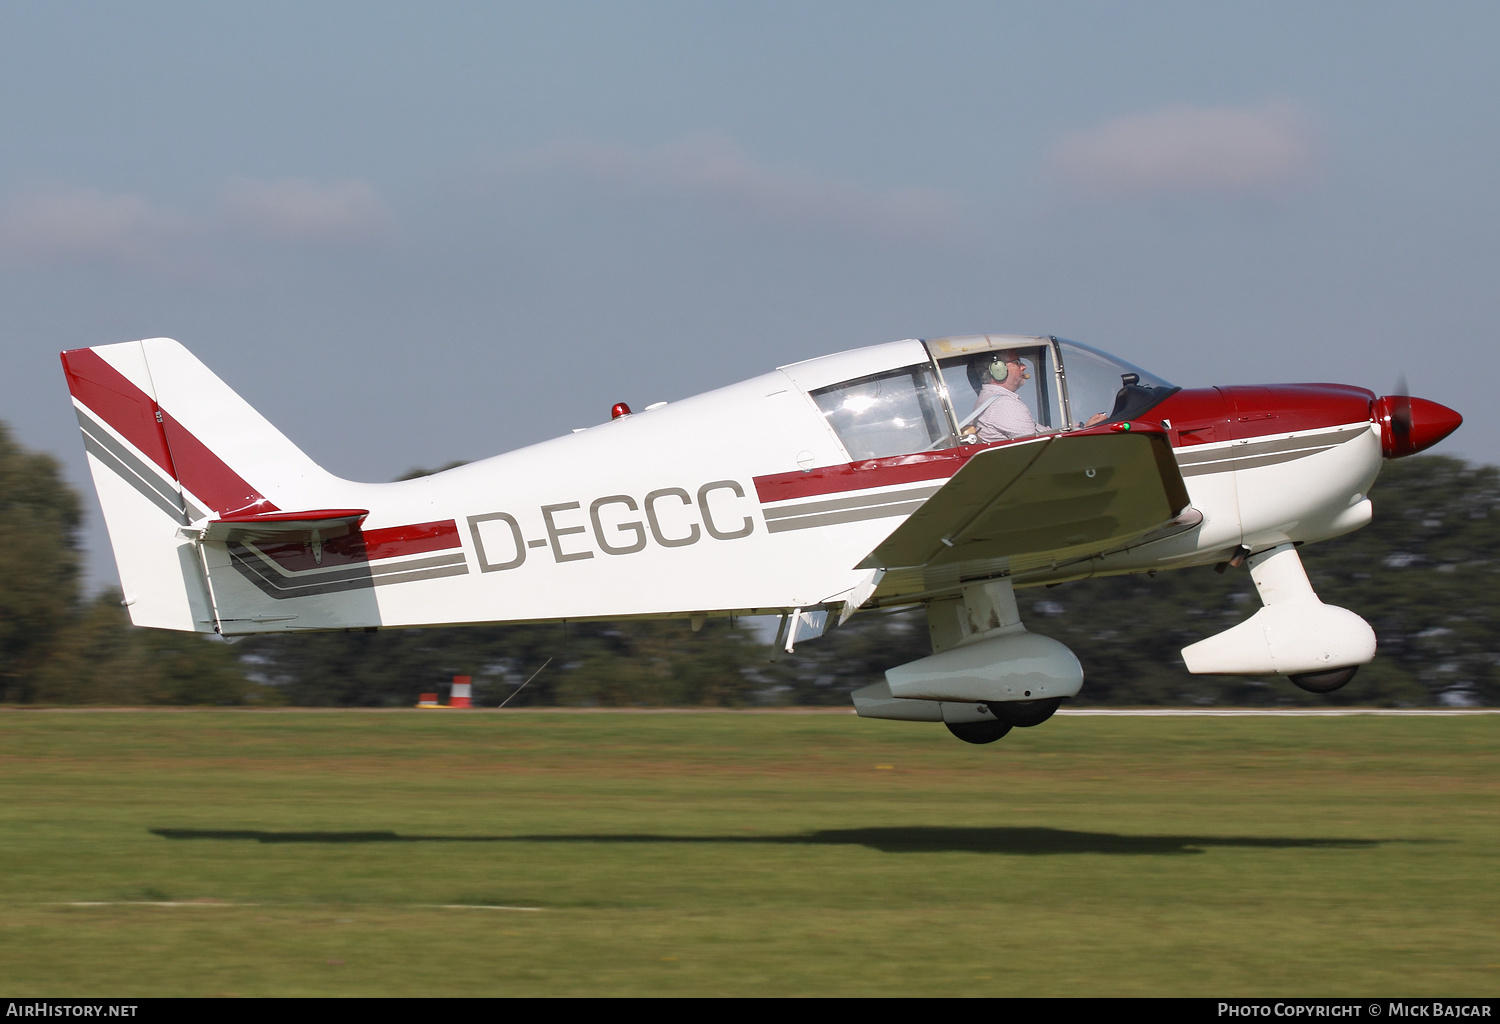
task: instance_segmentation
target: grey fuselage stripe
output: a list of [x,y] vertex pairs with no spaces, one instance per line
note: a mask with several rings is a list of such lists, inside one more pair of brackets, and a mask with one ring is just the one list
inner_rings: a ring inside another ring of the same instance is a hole
[[1329,444],[1297,451],[1266,455],[1255,457],[1238,457],[1213,463],[1207,463],[1181,468],[1181,474],[1186,477],[1234,471],[1240,471],[1285,463],[1337,448],[1338,444]]
[[343,592],[399,583],[467,574],[469,570],[461,555],[458,560],[427,568],[416,567],[416,563],[384,567],[378,572],[365,569],[357,575],[342,575],[335,580],[324,574],[301,579],[289,586],[286,581],[270,577],[243,555],[239,551],[231,550],[231,563],[243,576],[269,597],[278,600]]
[[783,505],[762,510],[766,521],[796,516],[906,502],[926,499],[939,490],[941,485],[884,492],[879,494],[806,502],[795,505]]
[[230,552],[243,558],[253,555],[266,565],[276,576],[285,581],[333,582],[349,578],[365,578],[409,571],[465,563],[465,556],[461,550],[395,563],[376,564],[367,562],[344,566],[290,571],[285,569],[253,544],[240,542],[228,545]]
[[1179,468],[1183,478],[1273,466],[1317,454],[1339,446],[1363,434],[1369,429],[1368,425],[1360,425],[1309,435],[1221,447],[1205,452],[1191,452],[1178,455]]
[[1244,458],[1321,446],[1325,448],[1337,445],[1369,430],[1367,425],[1342,428],[1336,430],[1291,437],[1245,443],[1235,443],[1205,451],[1193,448],[1174,450],[1179,466],[1218,461],[1228,458]]
[[774,520],[767,523],[768,533],[775,533],[889,517],[909,515],[925,503],[926,498],[915,500],[849,510]]

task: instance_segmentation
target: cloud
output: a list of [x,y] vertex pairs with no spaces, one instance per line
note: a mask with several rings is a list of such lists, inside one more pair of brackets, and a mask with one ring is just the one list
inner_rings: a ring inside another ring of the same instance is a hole
[[392,218],[374,187],[367,182],[348,180],[324,184],[301,178],[286,178],[268,182],[239,176],[226,183],[220,194],[225,211],[236,224],[260,236],[274,240],[303,243],[326,244],[358,243],[378,239],[388,233]]
[[100,260],[112,262],[135,262],[158,259],[173,238],[187,230],[186,220],[174,212],[156,207],[137,195],[107,194],[97,189],[51,185],[15,193],[6,201],[0,214],[0,252],[20,260]]
[[686,198],[746,217],[803,225],[810,223],[881,235],[943,235],[959,226],[959,205],[948,195],[927,188],[872,189],[848,180],[816,175],[799,169],[773,167],[754,161],[734,141],[718,136],[698,136],[653,147],[633,147],[575,140],[555,142],[502,160],[496,167],[501,177],[570,174],[616,191]]
[[1079,191],[1101,197],[1164,192],[1251,193],[1297,181],[1311,173],[1314,156],[1311,119],[1296,105],[1282,100],[1246,107],[1198,107],[1179,105],[1118,118],[1092,129],[1064,137],[1052,148],[1051,165],[1058,178]]
[[249,242],[318,247],[359,245],[381,240],[389,231],[393,218],[372,185],[360,181],[342,181],[324,184],[302,179],[263,181],[239,176],[222,186],[217,208],[192,212],[155,205],[137,194],[107,193],[95,188],[48,184],[12,193],[0,207],[0,256],[12,263],[103,262],[141,269],[203,269],[206,261],[230,259]]

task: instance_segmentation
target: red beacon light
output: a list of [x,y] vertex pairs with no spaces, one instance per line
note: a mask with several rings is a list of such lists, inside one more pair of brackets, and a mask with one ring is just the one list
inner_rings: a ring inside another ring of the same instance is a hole
[[627,416],[631,415],[631,410],[628,404],[623,402],[615,403],[611,410],[611,419],[617,419],[623,416]]

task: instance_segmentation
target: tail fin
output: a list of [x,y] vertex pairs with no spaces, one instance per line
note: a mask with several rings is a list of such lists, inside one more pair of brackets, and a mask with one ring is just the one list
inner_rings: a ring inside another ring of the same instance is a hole
[[133,622],[139,625],[212,632],[218,621],[197,550],[182,528],[209,520],[316,507],[335,481],[181,345],[171,339],[154,339],[68,351],[61,356]]

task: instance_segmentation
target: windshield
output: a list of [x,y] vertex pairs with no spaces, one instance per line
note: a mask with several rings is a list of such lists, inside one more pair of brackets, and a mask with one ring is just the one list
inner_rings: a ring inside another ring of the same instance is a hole
[[1059,339],[1058,343],[1067,392],[1069,417],[1075,427],[1131,418],[1139,415],[1177,389],[1166,381],[1131,364],[1086,345]]
[[849,381],[814,391],[812,397],[852,459],[857,460],[919,452],[944,445],[952,438],[934,373],[930,364],[925,363]]

